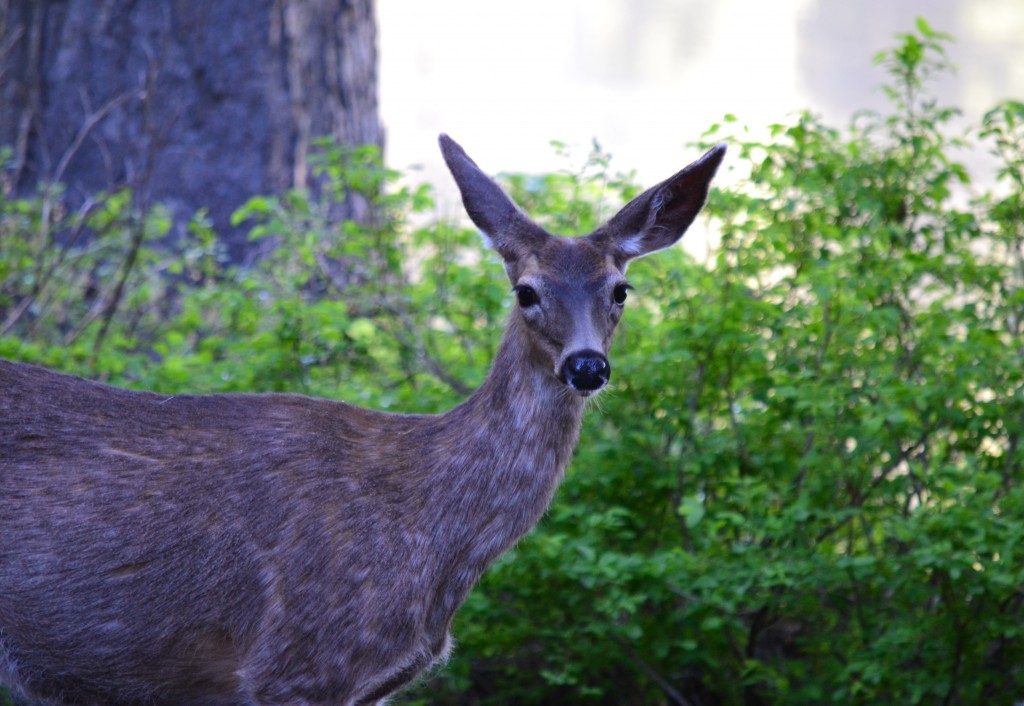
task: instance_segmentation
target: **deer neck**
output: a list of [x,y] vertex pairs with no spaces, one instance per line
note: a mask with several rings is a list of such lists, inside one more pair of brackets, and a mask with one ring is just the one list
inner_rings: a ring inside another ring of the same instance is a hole
[[518,312],[514,311],[486,381],[466,402],[442,416],[444,447],[439,465],[458,510],[451,514],[452,504],[446,505],[449,519],[460,524],[478,561],[486,565],[531,529],[549,505],[578,440],[585,400],[555,377],[550,365],[540,360],[530,344],[529,334]]

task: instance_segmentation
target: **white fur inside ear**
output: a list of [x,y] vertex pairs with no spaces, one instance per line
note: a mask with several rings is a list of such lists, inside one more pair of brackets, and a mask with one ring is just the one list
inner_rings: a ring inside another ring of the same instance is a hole
[[644,244],[644,233],[638,233],[622,239],[617,244],[618,249],[624,254],[634,256],[640,255],[646,252]]
[[479,231],[479,232],[484,244],[487,248],[492,250],[496,249],[493,240],[490,235],[482,230]]

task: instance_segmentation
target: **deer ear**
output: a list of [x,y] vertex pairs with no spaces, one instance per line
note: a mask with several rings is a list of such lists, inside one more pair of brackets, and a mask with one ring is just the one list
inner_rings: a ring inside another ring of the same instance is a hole
[[461,146],[445,134],[440,134],[439,143],[443,156],[459,188],[465,209],[473,222],[482,232],[489,246],[493,247],[508,264],[538,249],[549,236],[546,232],[534,223],[491,178],[486,175],[466,153]]
[[691,224],[705,203],[712,179],[724,156],[727,146],[720,144],[673,176],[644,192],[630,202],[603,226],[588,237],[605,249],[612,251],[614,257],[623,265],[630,260],[670,246],[678,241]]

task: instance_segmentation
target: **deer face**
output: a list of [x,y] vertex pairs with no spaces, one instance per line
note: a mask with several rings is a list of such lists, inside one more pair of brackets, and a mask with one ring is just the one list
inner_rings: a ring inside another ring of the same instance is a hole
[[725,153],[724,145],[719,145],[680,172],[636,197],[606,224],[587,236],[571,238],[555,236],[536,225],[468,156],[459,145],[443,134],[439,139],[443,155],[459,187],[468,214],[503,260],[517,299],[516,313],[528,333],[530,356],[549,368],[559,381],[585,397],[605,386],[611,374],[608,352],[630,288],[625,276],[628,261],[674,244],[687,229],[706,200],[710,182]]
[[550,237],[540,251],[528,255],[507,267],[516,297],[516,315],[521,316],[527,330],[533,355],[549,367],[553,375],[570,388],[585,396],[600,390],[609,381],[611,370],[608,355],[616,327],[622,315],[629,287],[623,271],[601,249],[587,239]]

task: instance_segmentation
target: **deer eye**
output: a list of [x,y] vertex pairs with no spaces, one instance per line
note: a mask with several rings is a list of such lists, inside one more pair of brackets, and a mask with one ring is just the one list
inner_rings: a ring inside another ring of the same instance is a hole
[[629,289],[633,289],[630,285],[625,283],[621,283],[616,285],[613,291],[613,299],[616,304],[622,305],[626,301]]
[[528,285],[517,285],[515,289],[519,305],[524,308],[528,308],[539,303],[539,296],[533,288]]

